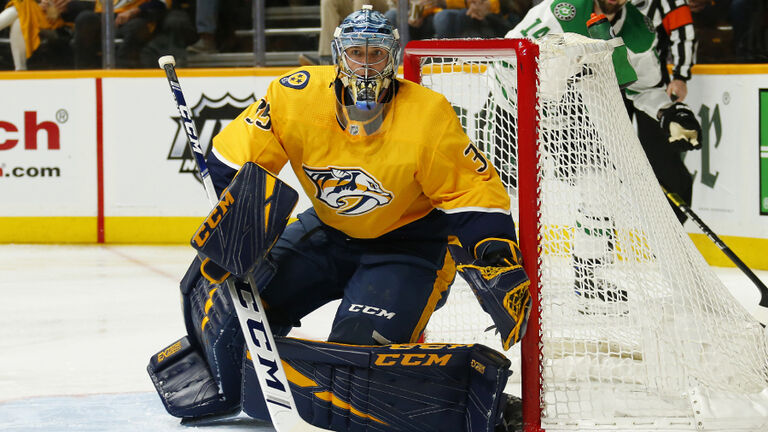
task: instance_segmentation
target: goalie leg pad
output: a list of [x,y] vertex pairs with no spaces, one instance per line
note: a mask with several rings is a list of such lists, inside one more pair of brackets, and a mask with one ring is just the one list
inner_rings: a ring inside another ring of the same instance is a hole
[[217,383],[211,373],[201,352],[190,342],[189,338],[185,336],[153,356],[147,370],[166,409],[171,415],[182,418],[196,418],[227,413],[236,414],[240,408],[238,399],[229,398],[220,393]]
[[181,339],[151,358],[148,371],[168,412],[176,417],[193,418],[226,414],[240,409],[241,370],[244,342],[232,304],[226,289],[217,285],[210,284],[203,278],[198,276],[195,283],[189,279],[196,273],[191,270],[182,281],[185,323],[190,335]]
[[236,314],[227,290],[225,286],[210,284],[201,277],[189,298],[194,333],[201,346],[208,364],[223,394],[232,399],[239,400],[239,393],[241,381],[241,369],[244,341]]
[[[283,338],[276,339],[299,413],[304,420],[316,426],[332,430],[357,431],[454,431],[491,432],[500,421],[505,398],[502,392],[508,378],[510,362],[500,353],[481,345],[413,344],[377,346],[357,346]],[[261,401],[261,393],[256,384],[243,388],[243,404],[245,412],[251,415],[252,400]],[[246,381],[252,372],[246,370]]]
[[[185,323],[190,337],[183,339],[189,348],[185,350],[178,367],[159,368],[151,360],[149,371],[168,410],[173,416],[194,417],[222,414],[240,408],[244,341],[233,305],[227,290],[216,283],[208,283],[202,276],[222,282],[231,274],[240,278],[250,273],[254,275],[258,285],[266,285],[274,274],[274,269],[266,255],[284,228],[297,200],[297,193],[284,183],[254,163],[245,163],[220,200],[193,237],[192,245],[199,253],[181,283]],[[165,397],[167,388],[167,380],[159,377],[162,369],[174,373],[175,380],[171,389],[192,387],[201,391],[202,399],[184,397],[181,404]],[[209,403],[208,393],[215,389],[220,403]],[[165,366],[177,363],[166,361]]]

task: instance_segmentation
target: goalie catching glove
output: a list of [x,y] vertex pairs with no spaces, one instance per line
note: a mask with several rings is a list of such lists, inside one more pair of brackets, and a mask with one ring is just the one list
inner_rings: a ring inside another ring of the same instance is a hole
[[484,311],[490,315],[500,335],[504,350],[508,350],[511,346],[520,341],[525,332],[531,305],[531,299],[529,289],[530,282],[521,264],[520,252],[515,242],[505,239],[489,238],[476,243],[474,254],[475,258],[472,263],[460,265],[456,268],[471,288]]
[[670,144],[680,151],[696,150],[700,148],[701,127],[694,114],[685,103],[676,102],[669,107],[660,111],[659,121],[661,127],[668,136]]

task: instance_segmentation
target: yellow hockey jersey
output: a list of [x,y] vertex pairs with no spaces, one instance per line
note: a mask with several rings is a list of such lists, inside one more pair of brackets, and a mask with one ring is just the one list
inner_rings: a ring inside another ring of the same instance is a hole
[[25,42],[26,57],[29,58],[39,46],[41,42],[39,31],[45,29],[56,29],[63,26],[64,22],[60,19],[59,15],[60,11],[56,10],[54,6],[49,6],[44,10],[36,0],[12,0],[7,3],[6,8],[15,7],[19,18],[21,32]]
[[293,70],[270,83],[266,96],[250,106],[213,139],[214,155],[224,163],[235,169],[250,160],[277,174],[288,161],[322,221],[354,238],[375,238],[423,217],[436,208],[448,213],[470,212],[509,213],[510,200],[496,171],[465,134],[449,102],[441,95],[412,82],[398,80],[398,91],[378,133],[367,136],[354,136],[342,130],[335,116],[336,101],[332,83],[336,76],[334,66],[316,66]]
[[[151,0],[113,0],[113,9],[115,13],[118,13],[137,8],[142,4],[146,3]],[[96,0],[94,11],[98,13],[103,10],[102,0]],[[162,0],[162,1],[168,9],[171,7],[171,0]]]

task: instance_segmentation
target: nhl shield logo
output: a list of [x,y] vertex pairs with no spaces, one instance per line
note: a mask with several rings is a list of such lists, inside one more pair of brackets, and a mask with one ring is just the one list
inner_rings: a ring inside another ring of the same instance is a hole
[[[203,94],[200,100],[191,110],[195,127],[198,133],[198,143],[204,155],[208,155],[212,147],[212,138],[222,130],[226,125],[232,121],[247,107],[256,101],[255,95],[251,94],[242,99],[238,99],[228,93],[218,99],[212,99]],[[167,159],[181,161],[179,172],[192,174],[200,181],[199,173],[196,168],[194,157],[187,143],[187,136],[184,129],[184,121],[180,116],[171,117],[178,124],[171,149]]]
[[347,216],[355,216],[369,212],[378,206],[382,206],[391,202],[393,196],[391,192],[385,190],[375,178],[360,168],[339,168],[335,167],[321,168],[312,168],[304,166],[303,169],[308,178],[314,183],[317,189],[316,198],[330,207],[337,210],[337,214]]

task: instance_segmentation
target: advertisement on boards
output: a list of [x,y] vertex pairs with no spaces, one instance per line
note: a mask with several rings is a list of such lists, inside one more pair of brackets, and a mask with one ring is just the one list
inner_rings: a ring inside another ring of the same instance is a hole
[[[105,143],[105,171],[111,174],[105,178],[105,213],[107,217],[162,216],[205,216],[211,210],[194,161],[177,107],[165,79],[143,78],[117,78],[104,81],[104,128],[107,139]],[[246,77],[192,77],[180,79],[187,105],[192,112],[201,148],[206,156],[212,150],[212,138],[252,103],[265,94],[272,77],[268,76]],[[284,170],[280,177],[297,188],[298,181]]]
[[[766,197],[765,179],[766,153],[765,134],[766,96],[759,86],[765,82],[760,74],[747,75],[696,75],[689,83],[689,94],[685,101],[697,116],[702,128],[701,150],[684,153],[685,164],[694,177],[692,209],[719,235],[768,239],[768,218],[765,213]],[[692,233],[700,232],[692,222],[686,222],[686,230]]]
[[[106,242],[184,241],[211,208],[197,174],[180,120],[178,111],[166,79],[159,71],[156,76],[141,75],[58,79],[24,79],[0,81],[3,98],[15,102],[0,105],[0,216],[5,222],[27,218],[98,218],[100,226],[93,222],[82,230],[106,232]],[[768,94],[761,75],[696,74],[689,84],[687,102],[700,121],[703,133],[701,150],[683,154],[686,165],[694,177],[693,209],[718,235],[768,240]],[[275,75],[183,76],[180,80],[188,106],[194,115],[202,149],[209,153],[212,138],[247,106],[262,96]],[[310,204],[288,166],[278,175],[301,193],[297,210],[306,209]],[[65,239],[61,241],[94,241],[94,234]],[[687,221],[686,230],[691,234],[701,233],[695,225]],[[179,226],[179,220],[186,225],[171,233],[169,228]],[[101,141],[96,133],[101,128]],[[55,241],[53,236],[42,240]]]
[[72,79],[68,80],[18,80],[9,85],[5,81],[2,91],[3,99],[15,102],[0,104],[0,199],[4,203],[1,215],[6,217],[25,216],[96,216],[97,191],[95,87],[93,79]]

